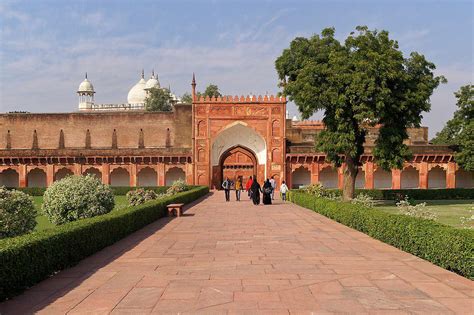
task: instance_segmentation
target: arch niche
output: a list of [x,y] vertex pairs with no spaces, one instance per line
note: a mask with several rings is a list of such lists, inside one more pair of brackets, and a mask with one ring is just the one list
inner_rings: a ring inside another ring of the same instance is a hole
[[70,170],[67,168],[62,168],[58,170],[55,175],[54,178],[55,181],[58,181],[68,176],[71,176],[75,174]]
[[0,173],[0,186],[10,187],[11,188],[15,188],[19,186],[19,175],[17,171],[13,169],[9,168],[4,170]]
[[[224,128],[213,140],[211,148],[211,155],[212,185],[216,187],[220,187],[222,181],[223,171],[223,167],[227,160],[228,154],[225,159],[223,156],[230,153],[235,154],[236,159],[240,155],[241,159],[247,159],[247,162],[241,165],[248,165],[253,158],[255,165],[254,173],[257,177],[258,181],[262,182],[267,175],[266,171],[267,157],[267,148],[265,140],[261,135],[246,123],[239,121],[231,124]],[[243,173],[243,176],[247,176],[247,173]]]

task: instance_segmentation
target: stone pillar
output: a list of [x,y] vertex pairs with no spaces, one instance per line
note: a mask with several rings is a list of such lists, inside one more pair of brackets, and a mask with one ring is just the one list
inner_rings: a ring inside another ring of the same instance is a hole
[[157,173],[158,179],[158,186],[165,186],[165,164],[161,163],[159,163],[158,166],[158,175]]
[[51,186],[54,181],[54,165],[52,164],[47,164],[46,167],[46,177],[47,187]]
[[402,170],[398,169],[392,169],[392,183],[391,188],[394,189],[401,189],[401,174]]
[[107,163],[103,163],[102,166],[102,183],[108,185],[110,184],[110,165]]
[[343,189],[344,181],[344,173],[345,163],[341,163],[343,164],[338,168],[338,187],[339,189]]
[[185,168],[186,180],[187,184],[192,185],[194,184],[194,178],[193,169],[193,165],[191,163],[187,163],[185,164]]
[[365,189],[374,189],[374,163],[371,161],[367,162],[366,161],[365,174]]
[[314,162],[310,165],[311,175],[311,184],[314,184],[319,183],[319,164]]
[[28,186],[27,179],[27,169],[26,165],[22,164],[20,164],[18,169],[19,173],[19,187],[23,188]]
[[418,165],[420,165],[419,174],[419,188],[422,189],[428,189],[428,163],[426,162],[422,162]]
[[456,163],[454,162],[448,162],[446,174],[446,188],[456,188]]
[[74,163],[74,174],[77,175],[82,175],[82,165],[78,163]]
[[286,175],[285,180],[288,187],[289,188],[291,189],[292,187],[292,174],[293,170],[290,163],[288,163],[286,169]]
[[137,166],[134,162],[133,164],[130,164],[129,167],[130,174],[129,183],[130,187],[136,187],[138,182],[137,175]]

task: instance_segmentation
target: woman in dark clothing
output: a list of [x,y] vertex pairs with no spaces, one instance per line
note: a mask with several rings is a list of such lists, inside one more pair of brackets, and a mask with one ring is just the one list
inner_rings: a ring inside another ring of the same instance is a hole
[[251,194],[252,200],[254,205],[259,205],[260,203],[260,197],[261,187],[260,185],[255,178],[250,189],[251,190]]
[[271,182],[267,179],[264,184],[262,191],[263,195],[263,204],[267,205],[272,203],[271,200],[272,191],[272,187]]

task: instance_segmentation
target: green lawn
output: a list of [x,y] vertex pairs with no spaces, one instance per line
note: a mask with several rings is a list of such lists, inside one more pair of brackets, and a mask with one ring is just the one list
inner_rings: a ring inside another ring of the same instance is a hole
[[[418,200],[414,203],[419,203],[426,202],[428,210],[434,213],[438,216],[437,222],[448,225],[456,227],[461,227],[460,217],[470,217],[469,209],[474,210],[474,200]],[[394,202],[385,201],[384,204],[377,206],[376,208],[389,213],[398,213],[398,210]]]
[[[49,222],[46,216],[42,215],[38,215],[36,218],[37,224],[35,228],[35,231],[39,231],[51,228],[55,226],[53,223]],[[115,201],[115,206],[114,210],[120,209],[128,206],[128,203],[126,199],[126,196],[122,195],[119,195],[114,197]],[[43,201],[43,197],[41,196],[34,196],[33,198],[35,207],[40,214],[41,212],[41,205]]]

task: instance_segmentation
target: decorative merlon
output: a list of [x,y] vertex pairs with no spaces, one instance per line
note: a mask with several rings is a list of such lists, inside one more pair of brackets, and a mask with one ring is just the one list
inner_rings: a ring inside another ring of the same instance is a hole
[[199,102],[204,103],[202,102],[225,103],[252,103],[250,102],[259,103],[287,103],[286,97],[282,96],[281,97],[272,95],[263,95],[265,96],[260,95],[256,96],[257,95],[246,95],[248,96],[241,95],[240,97],[236,95],[236,96],[227,95],[227,96],[218,97],[200,96],[197,98],[195,102]]

